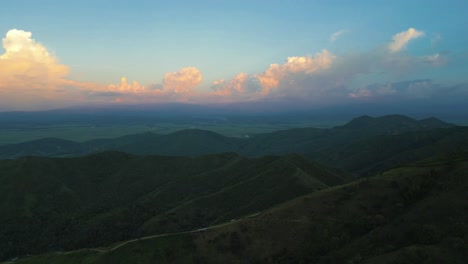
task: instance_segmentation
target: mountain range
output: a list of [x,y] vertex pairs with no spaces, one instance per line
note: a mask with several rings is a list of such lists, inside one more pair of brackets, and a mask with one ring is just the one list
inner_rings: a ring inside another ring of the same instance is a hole
[[468,153],[458,153],[421,161],[384,172],[378,175],[335,187],[309,193],[242,219],[235,219],[224,224],[185,232],[143,237],[113,244],[107,247],[91,248],[67,252],[54,252],[22,259],[17,262],[26,264],[47,263],[219,263],[425,263],[443,263],[464,264],[468,256],[467,193],[468,179],[465,174],[468,169]]
[[12,259],[20,263],[333,263],[461,263],[468,258],[467,194],[468,148],[468,127],[456,126],[434,118],[419,120],[399,115],[378,117],[360,116],[344,125],[328,129],[310,128],[289,129],[243,138],[234,138],[203,130],[184,130],[166,135],[146,133],[108,139],[92,140],[83,143],[51,138],[0,146],[0,260]]

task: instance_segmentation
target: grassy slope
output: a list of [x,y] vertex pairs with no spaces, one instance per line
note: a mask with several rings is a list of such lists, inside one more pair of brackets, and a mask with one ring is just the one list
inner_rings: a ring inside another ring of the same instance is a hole
[[221,227],[189,234],[162,237],[129,243],[115,250],[104,249],[100,252],[96,251],[81,251],[68,254],[54,253],[22,260],[18,263],[201,263],[367,263],[464,263],[468,256],[468,204],[467,189],[468,153],[443,157],[393,169],[375,177],[363,179],[352,183],[327,189],[295,199],[253,217],[244,219]]
[[258,211],[306,193],[344,182],[337,173],[316,165],[298,156],[271,156],[255,159],[247,159],[232,153],[204,156],[195,158],[154,156],[137,156],[115,152],[105,152],[80,158],[49,158],[29,157],[16,160],[0,161],[0,232],[0,252],[3,257],[54,250],[63,250],[88,246],[97,246],[141,235],[194,229],[218,223]]

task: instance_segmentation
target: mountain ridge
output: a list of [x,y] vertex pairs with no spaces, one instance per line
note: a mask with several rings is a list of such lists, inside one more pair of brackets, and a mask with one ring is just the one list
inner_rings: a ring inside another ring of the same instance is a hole
[[280,155],[294,153],[309,155],[333,146],[367,138],[384,135],[395,135],[413,131],[420,131],[439,128],[449,128],[453,125],[434,118],[428,118],[420,121],[401,115],[391,115],[376,118],[368,116],[362,116],[354,119],[344,125],[329,129],[311,128],[298,128],[278,131],[256,135],[249,138],[237,138],[229,137],[210,131],[195,129],[187,129],[164,135],[157,134],[149,132],[115,138],[91,140],[83,143],[46,139],[0,146],[0,159],[15,158],[30,155],[57,156],[77,156],[107,150],[116,150],[135,154],[154,155],[196,156],[213,153],[234,152],[247,156]]

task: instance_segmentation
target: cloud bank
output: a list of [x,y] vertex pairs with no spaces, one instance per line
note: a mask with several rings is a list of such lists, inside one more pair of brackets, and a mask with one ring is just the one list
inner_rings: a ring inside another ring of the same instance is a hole
[[[135,80],[129,80],[125,77],[115,84],[103,84],[86,81],[72,80],[68,77],[70,69],[61,63],[45,46],[33,39],[31,32],[14,29],[7,32],[2,42],[5,51],[0,57],[0,110],[5,109],[50,108],[76,104],[94,103],[185,102],[200,103],[270,101],[299,101],[315,105],[339,104],[359,100],[384,100],[419,99],[439,95],[442,86],[429,79],[411,80],[414,73],[420,73],[448,65],[448,58],[440,52],[418,56],[403,52],[410,41],[425,36],[424,32],[413,28],[394,34],[391,41],[371,50],[363,52],[350,52],[343,54],[335,54],[326,48],[313,55],[303,55],[287,57],[283,63],[272,63],[261,72],[253,73],[239,72],[229,79],[218,79],[210,85],[204,85],[202,71],[194,66],[187,67],[168,72],[158,81],[148,84],[142,84]],[[332,43],[346,31],[342,30],[329,36]],[[458,85],[458,94],[467,94]],[[410,80],[405,82],[398,82],[398,80]]]

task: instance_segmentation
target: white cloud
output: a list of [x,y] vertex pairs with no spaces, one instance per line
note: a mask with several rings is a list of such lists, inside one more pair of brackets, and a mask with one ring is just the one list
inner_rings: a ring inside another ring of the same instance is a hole
[[0,56],[0,87],[4,87],[10,89],[41,89],[54,90],[63,83],[63,79],[68,75],[69,71],[67,66],[59,64],[56,58],[48,52],[48,50],[41,44],[32,39],[32,33],[21,30],[13,29],[8,31],[2,42],[6,52]]
[[424,36],[426,34],[422,31],[417,30],[414,28],[410,28],[406,31],[404,31],[397,34],[392,37],[392,42],[388,45],[388,49],[392,52],[396,52],[400,51],[405,48],[406,44],[411,40],[414,39]]
[[188,67],[180,69],[180,70],[176,72],[165,73],[163,81],[163,89],[172,91],[175,93],[187,93],[192,91],[192,89],[196,87],[202,80],[202,75],[201,71],[194,67]]
[[330,42],[334,42],[341,36],[348,31],[346,30],[342,30],[344,29],[337,31],[330,35]]
[[422,60],[426,63],[430,64],[434,66],[439,66],[445,64],[447,61],[447,59],[443,56],[438,53],[437,53],[433,55],[424,56]]
[[[100,84],[92,82],[83,82],[67,79],[69,68],[59,62],[44,46],[33,39],[31,32],[10,29],[3,40],[4,54],[0,54],[0,105],[12,108],[13,104],[28,105],[36,105],[41,108],[51,107],[47,102],[60,102],[53,105],[94,102],[200,102],[238,102],[262,100],[282,100],[301,101],[313,104],[327,104],[352,99],[359,100],[381,100],[385,98],[422,98],[424,94],[437,88],[422,82],[407,84],[390,83],[394,80],[411,80],[411,73],[418,72],[431,67],[444,65],[448,58],[440,53],[424,56],[413,56],[402,51],[410,40],[424,36],[424,32],[411,28],[393,36],[392,41],[383,48],[376,48],[372,50],[358,53],[348,53],[337,56],[325,49],[313,55],[287,57],[284,62],[272,64],[262,72],[256,73],[241,72],[228,80],[218,80],[213,83],[212,91],[203,92],[194,89],[203,81],[202,71],[194,67],[187,67],[174,72],[167,72],[161,81],[151,84],[143,85],[136,81],[130,81],[124,77],[116,84]],[[341,30],[330,35],[330,41],[334,41],[347,31]],[[375,86],[368,84],[378,82],[389,82]]]
[[287,77],[291,75],[304,74],[308,75],[319,70],[330,68],[335,58],[335,56],[327,50],[325,49],[315,55],[315,57],[309,56],[288,57],[286,62],[282,65],[278,64],[271,64],[267,70],[263,73],[255,75],[255,76],[259,81],[262,87],[262,94],[269,94],[271,90],[279,86],[282,80],[287,79]]

